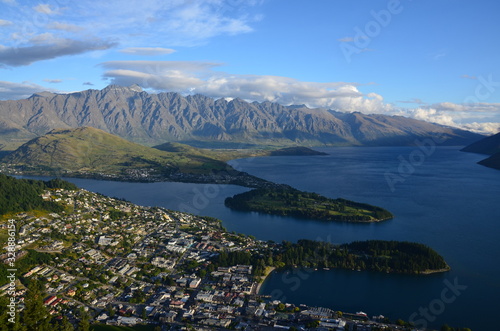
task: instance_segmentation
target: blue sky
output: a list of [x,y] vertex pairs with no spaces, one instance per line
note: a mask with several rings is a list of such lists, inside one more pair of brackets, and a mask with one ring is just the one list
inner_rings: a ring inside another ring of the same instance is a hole
[[101,89],[110,84],[130,85],[136,83],[151,93],[174,91],[186,94],[200,93],[216,98],[225,97],[261,101],[268,100],[286,104],[305,104],[311,107],[324,107],[338,110],[406,116],[483,132],[498,133],[500,125],[500,43],[498,38],[500,5],[497,1],[427,0],[321,0],[307,1],[285,0],[178,0],[80,1],[60,0],[38,1],[0,0],[0,99],[20,99],[39,91],[70,92],[91,88]]

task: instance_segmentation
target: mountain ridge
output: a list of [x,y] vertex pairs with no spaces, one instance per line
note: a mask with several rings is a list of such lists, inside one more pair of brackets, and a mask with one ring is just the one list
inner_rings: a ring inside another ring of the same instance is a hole
[[0,138],[5,148],[16,147],[29,140],[57,128],[93,127],[135,142],[148,145],[155,145],[167,142],[187,142],[191,141],[233,143],[279,146],[345,146],[412,145],[415,139],[436,135],[444,136],[447,141],[443,144],[464,145],[483,137],[475,133],[399,116],[368,115],[357,112],[347,113],[320,108],[312,109],[302,106],[285,106],[271,102],[248,102],[237,98],[230,101],[212,98],[198,94],[185,96],[174,92],[164,92],[157,94],[149,94],[136,85],[128,87],[111,85],[101,90],[92,89],[66,94],[59,94],[48,92],[35,93],[27,99],[0,101]]

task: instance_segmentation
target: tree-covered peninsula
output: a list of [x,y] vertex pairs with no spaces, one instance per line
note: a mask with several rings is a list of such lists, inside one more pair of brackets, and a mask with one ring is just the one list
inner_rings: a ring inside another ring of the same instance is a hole
[[296,217],[327,221],[364,222],[375,222],[393,218],[393,215],[385,209],[367,204],[354,202],[344,199],[331,199],[315,193],[301,191],[286,185],[274,186],[275,187],[256,189],[236,195],[225,200],[225,205],[232,209],[242,211],[255,211],[267,214]]
[[422,244],[410,242],[375,240],[354,242],[342,245],[303,239],[296,243],[284,242],[276,245],[271,250],[257,254],[246,252],[221,252],[214,265],[252,264],[257,275],[265,270],[268,265],[279,268],[297,267],[314,268],[334,268],[375,271],[393,273],[416,274],[424,274],[448,271],[450,269],[443,257],[431,248]]

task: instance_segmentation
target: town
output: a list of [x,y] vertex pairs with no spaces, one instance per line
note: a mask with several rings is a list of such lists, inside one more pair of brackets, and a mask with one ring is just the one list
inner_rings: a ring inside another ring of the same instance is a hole
[[[386,330],[407,329],[407,324],[399,319],[394,325],[382,316],[370,318],[363,312],[351,314],[320,307],[311,307],[283,302],[269,296],[259,295],[259,288],[266,275],[274,269],[268,265],[258,272],[256,266],[248,264],[220,265],[217,261],[221,254],[244,252],[260,253],[274,249],[278,244],[257,240],[251,236],[227,232],[216,218],[202,217],[155,207],[141,207],[128,202],[81,190],[70,191],[58,189],[45,191],[42,199],[63,204],[66,210],[59,213],[20,213],[10,217],[2,226],[5,231],[7,224],[15,223],[18,230],[16,252],[18,270],[15,295],[19,310],[23,310],[23,299],[27,292],[22,280],[38,279],[45,289],[44,304],[55,320],[67,317],[74,325],[78,322],[80,310],[86,311],[92,324],[122,326],[148,325],[153,330],[214,330],[236,329],[245,330],[289,329],[344,330]],[[37,261],[28,265],[19,263],[32,254],[37,254]],[[7,295],[11,284],[2,279],[1,295]],[[6,253],[0,256],[5,264],[11,257]]]

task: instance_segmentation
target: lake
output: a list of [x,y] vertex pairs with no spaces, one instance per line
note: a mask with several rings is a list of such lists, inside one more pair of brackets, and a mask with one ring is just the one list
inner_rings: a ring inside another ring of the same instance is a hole
[[443,256],[452,268],[450,272],[424,276],[416,276],[342,270],[298,270],[274,272],[262,286],[261,293],[292,303],[322,306],[349,312],[364,311],[370,316],[382,314],[392,319],[412,320],[419,326],[429,326],[437,328],[446,323],[452,326],[469,327],[476,331],[490,329],[495,324],[500,304],[500,265],[496,259],[500,254],[500,207],[500,171],[476,165],[485,156],[460,152],[458,147],[439,147],[425,154],[412,147],[345,147],[317,149],[330,154],[326,156],[301,157],[297,156],[267,157],[234,160],[229,163],[242,171],[279,183],[285,183],[302,190],[316,192],[332,198],[341,197],[386,208],[396,216],[393,220],[368,224],[331,223],[232,211],[224,207],[224,198],[249,190],[242,187],[227,185],[172,183],[127,183],[78,179],[69,179],[80,187],[107,195],[123,198],[140,205],[153,205],[220,218],[228,230],[253,235],[262,240],[293,241],[303,238],[339,243],[371,239],[401,240],[419,242],[430,246]]

